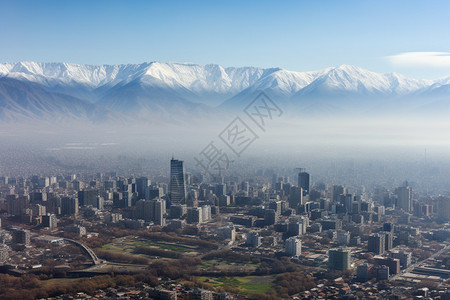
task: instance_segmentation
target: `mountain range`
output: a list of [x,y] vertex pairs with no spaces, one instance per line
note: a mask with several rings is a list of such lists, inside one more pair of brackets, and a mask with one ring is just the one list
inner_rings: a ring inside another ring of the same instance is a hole
[[156,62],[137,64],[99,66],[64,63],[19,62],[0,64],[0,122],[20,122],[24,120],[79,120],[93,122],[121,121],[126,122],[132,120],[149,121],[172,120],[192,116],[208,116],[219,112],[240,111],[262,91],[279,104],[291,116],[317,116],[333,114],[358,115],[376,115],[390,113],[413,113],[446,114],[450,112],[450,77],[434,80],[423,80],[408,78],[397,73],[380,74],[357,67],[345,65],[308,72],[297,72],[276,68],[258,68],[254,67],[226,68],[219,65],[200,65],[188,63],[166,63]]

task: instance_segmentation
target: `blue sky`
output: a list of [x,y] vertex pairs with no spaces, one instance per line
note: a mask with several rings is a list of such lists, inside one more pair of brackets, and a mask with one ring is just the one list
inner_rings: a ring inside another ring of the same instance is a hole
[[279,67],[297,71],[306,71],[344,64],[356,65],[378,72],[398,72],[411,77],[432,79],[450,75],[450,1],[246,1],[115,1],[76,1],[44,0],[36,1],[0,0],[0,62],[33,61],[103,64],[139,63],[149,61],[161,61],[192,62],[200,64],[216,63],[225,66],[242,66]]

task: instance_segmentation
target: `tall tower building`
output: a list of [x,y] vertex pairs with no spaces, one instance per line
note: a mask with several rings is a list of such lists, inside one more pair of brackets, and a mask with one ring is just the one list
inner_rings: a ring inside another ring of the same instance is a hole
[[331,198],[332,202],[338,202],[340,195],[342,195],[346,194],[346,192],[343,186],[339,185],[333,185],[331,189]]
[[301,241],[299,238],[295,237],[291,237],[287,239],[286,238],[285,247],[285,251],[288,255],[297,257],[301,255]]
[[302,188],[304,194],[309,194],[310,188],[309,190],[310,184],[310,174],[306,172],[300,172],[298,175],[298,187]]
[[138,197],[138,199],[145,199],[146,195],[146,191],[148,190],[149,181],[148,178],[144,177],[141,177],[136,179],[136,190]]
[[329,250],[329,268],[335,270],[346,270],[350,268],[351,262],[351,251],[348,249],[342,248],[338,248],[340,249],[333,249]]
[[292,208],[297,209],[299,205],[303,204],[303,189],[300,187],[293,186],[290,188],[289,201],[289,207]]
[[449,221],[450,219],[450,197],[445,197],[441,196],[438,200],[438,218],[444,221]]
[[176,160],[172,158],[171,161],[170,175],[169,192],[169,197],[171,204],[181,204],[185,202],[187,193],[185,181],[185,178],[183,165],[183,161]]
[[381,233],[374,233],[369,236],[368,245],[368,251],[371,252],[375,253],[377,255],[383,254],[385,251],[386,245],[385,238],[385,234]]
[[61,200],[61,214],[66,215],[74,215],[78,214],[79,208],[79,203],[78,198],[67,197],[63,197]]
[[396,189],[395,192],[397,196],[397,207],[405,211],[411,211],[412,209],[412,191],[410,187],[408,186],[404,186]]

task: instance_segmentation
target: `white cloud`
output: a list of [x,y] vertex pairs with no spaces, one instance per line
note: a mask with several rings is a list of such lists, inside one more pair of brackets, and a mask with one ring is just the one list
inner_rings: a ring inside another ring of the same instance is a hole
[[389,61],[391,63],[398,66],[411,67],[442,67],[450,67],[450,52],[406,52],[395,55],[389,56],[387,58]]

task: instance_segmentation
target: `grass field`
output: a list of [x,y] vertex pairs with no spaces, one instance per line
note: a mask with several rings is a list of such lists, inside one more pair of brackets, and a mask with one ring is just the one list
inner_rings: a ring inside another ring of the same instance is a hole
[[105,250],[116,252],[132,254],[134,248],[141,246],[154,247],[160,248],[162,249],[185,253],[193,252],[197,251],[197,247],[179,244],[175,244],[163,242],[153,242],[142,240],[122,240],[117,242],[113,242],[102,246],[100,249]]
[[206,270],[206,269],[213,270],[228,270],[245,271],[252,272],[258,268],[259,264],[249,263],[243,263],[231,262],[220,258],[218,259],[207,260],[205,261],[203,260],[201,266],[200,264],[200,268]]
[[254,294],[261,293],[266,293],[272,290],[274,277],[272,276],[245,276],[243,277],[220,277],[216,278],[204,277],[200,277],[201,281],[211,284],[215,287],[222,287],[226,290],[227,287],[236,288],[240,290],[242,294],[250,296]]
[[62,285],[67,284],[71,284],[79,281],[86,278],[53,278],[55,279],[42,280],[40,281],[43,287],[61,286]]
[[139,241],[131,241],[127,244],[135,246],[147,246],[152,247],[150,246],[157,247],[163,249],[170,250],[178,252],[192,252],[197,250],[197,248],[192,246],[183,245],[177,244],[173,244],[161,242],[157,242]]

